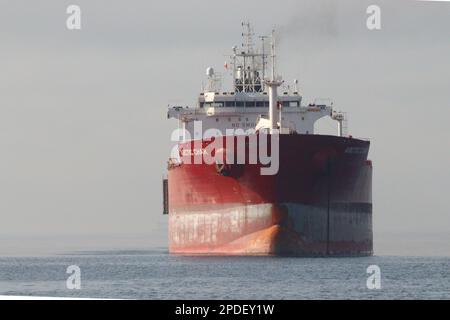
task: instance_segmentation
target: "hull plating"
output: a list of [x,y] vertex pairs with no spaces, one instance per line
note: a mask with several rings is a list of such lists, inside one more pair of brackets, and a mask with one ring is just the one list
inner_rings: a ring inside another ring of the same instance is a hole
[[355,139],[312,135],[280,135],[280,168],[278,174],[271,176],[260,176],[259,166],[249,164],[232,167],[229,176],[218,174],[215,165],[198,164],[180,165],[169,170],[169,249],[171,253],[195,254],[272,255],[320,256],[331,255],[372,255],[372,212],[371,189],[372,166],[367,160],[369,142]]
[[366,205],[353,205],[345,209],[340,206],[332,206],[329,215],[327,208],[314,207],[289,203],[283,204],[264,204],[224,208],[218,207],[200,211],[186,212],[171,215],[169,225],[170,251],[174,253],[209,254],[233,254],[237,255],[254,254],[292,255],[305,256],[316,255],[320,256],[329,255],[372,255],[372,220],[371,207]]

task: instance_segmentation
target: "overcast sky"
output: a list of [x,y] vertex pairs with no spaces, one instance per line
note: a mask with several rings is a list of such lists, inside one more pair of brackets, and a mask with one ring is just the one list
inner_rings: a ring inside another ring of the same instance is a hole
[[[450,175],[449,130],[450,102],[450,3],[407,1],[318,0],[300,1],[199,1],[38,1],[0,1],[0,252],[33,247],[37,240],[46,237],[45,245],[72,248],[74,239],[115,235],[119,241],[102,243],[103,247],[122,245],[142,247],[167,245],[167,217],[161,215],[161,181],[171,147],[170,134],[177,124],[166,119],[167,103],[192,104],[196,99],[208,65],[220,70],[233,45],[241,43],[241,21],[250,20],[258,34],[268,34],[274,25],[281,32],[278,70],[288,83],[298,78],[305,103],[317,97],[332,98],[337,109],[348,112],[350,135],[372,139],[370,156],[374,164],[373,188],[375,248],[379,252],[420,254],[415,248],[432,237],[438,254],[450,253]],[[66,27],[66,9],[69,4],[78,4],[82,11],[82,30],[69,32]],[[366,27],[366,9],[371,3],[381,6],[382,30],[370,32]],[[419,235],[411,237],[415,243],[396,238],[405,233]],[[334,125],[330,119],[320,125],[325,128]]]

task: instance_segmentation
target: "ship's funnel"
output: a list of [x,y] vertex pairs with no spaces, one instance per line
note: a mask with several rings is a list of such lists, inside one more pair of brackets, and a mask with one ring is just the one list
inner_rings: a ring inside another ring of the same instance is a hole
[[277,129],[277,124],[279,120],[278,117],[277,107],[278,101],[277,88],[283,83],[280,81],[273,80],[271,81],[266,81],[265,83],[267,87],[268,85],[269,91],[269,109],[270,133],[272,133],[274,129]]

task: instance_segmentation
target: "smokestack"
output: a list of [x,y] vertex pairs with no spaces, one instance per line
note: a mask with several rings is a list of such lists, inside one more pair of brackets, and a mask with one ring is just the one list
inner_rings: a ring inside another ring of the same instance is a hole
[[277,129],[278,116],[277,109],[277,101],[278,97],[277,92],[277,88],[282,84],[279,82],[273,81],[269,81],[265,83],[269,88],[269,112],[270,128],[270,132],[271,134],[274,129]]

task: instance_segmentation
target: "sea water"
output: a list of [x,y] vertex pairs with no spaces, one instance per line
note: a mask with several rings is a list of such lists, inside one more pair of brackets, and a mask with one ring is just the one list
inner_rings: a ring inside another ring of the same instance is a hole
[[[100,251],[78,252],[44,256],[30,256],[0,257],[0,295],[17,295],[96,298],[145,299],[450,299],[450,257],[424,257],[384,256],[341,258],[252,257],[192,256],[170,255],[164,247],[146,251]],[[67,272],[69,266],[79,266],[80,289],[69,289],[67,278],[74,275]],[[368,266],[379,266],[380,280],[378,288],[368,285],[368,279],[372,274],[368,272]]]

